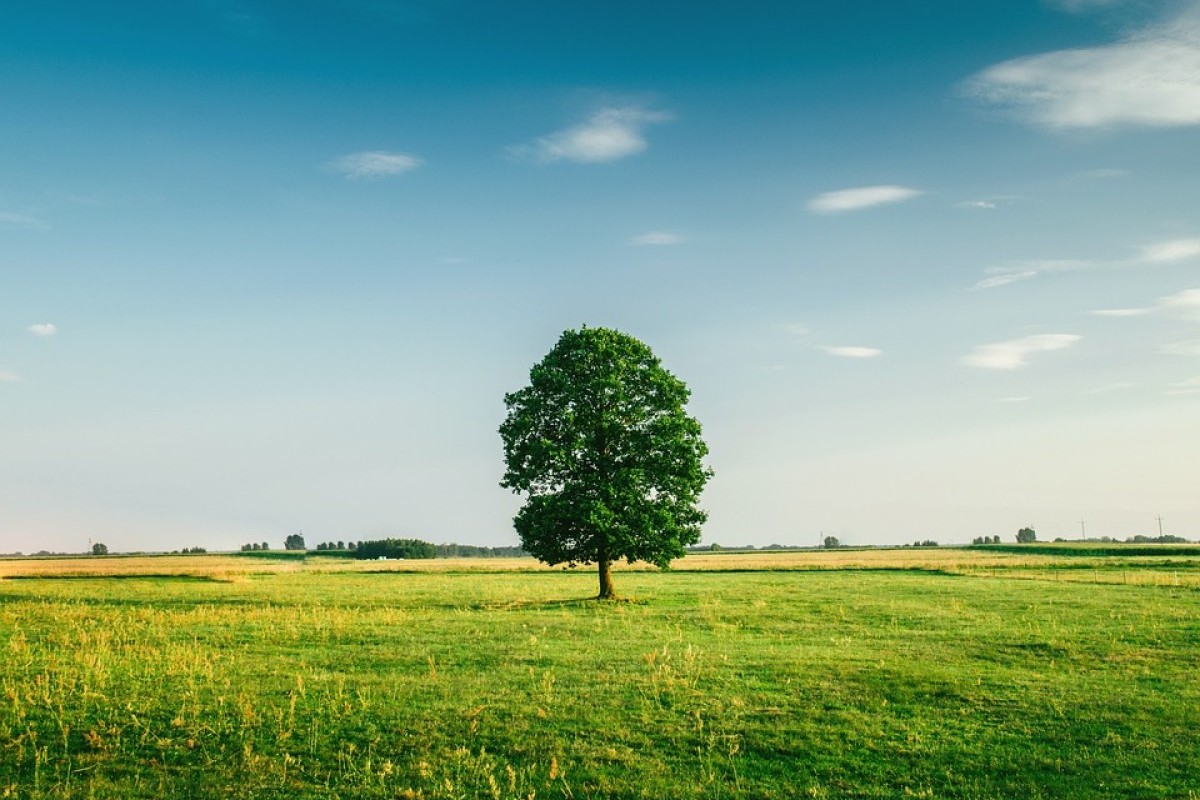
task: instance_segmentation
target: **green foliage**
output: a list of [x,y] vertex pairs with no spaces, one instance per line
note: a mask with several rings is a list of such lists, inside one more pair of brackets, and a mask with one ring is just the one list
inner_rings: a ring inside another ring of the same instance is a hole
[[293,551],[298,550],[305,550],[305,542],[303,536],[298,533],[288,535],[285,540],[285,550]]
[[706,514],[697,507],[698,497],[712,473],[701,461],[707,452],[699,423],[684,411],[690,390],[662,366],[648,346],[633,337],[607,328],[586,328],[565,331],[553,349],[531,369],[529,386],[505,396],[507,416],[501,427],[506,469],[501,485],[529,497],[513,522],[526,552],[549,564],[598,563],[601,575],[601,597],[607,596],[605,580],[610,562],[620,559],[646,561],[663,568],[697,542]]
[[823,540],[823,547],[828,548],[836,548],[840,546],[840,542],[838,538],[834,536],[825,536]]
[[376,559],[380,558],[399,559],[431,559],[436,557],[435,546],[431,543],[416,539],[398,539],[390,538],[381,540],[359,542],[354,554],[356,559]]
[[92,545],[91,552],[92,555],[107,555],[109,551],[107,545],[102,543],[97,542]]
[[1032,543],[1037,541],[1036,533],[1032,527],[1023,527],[1018,532],[1016,536],[1016,541],[1019,543]]

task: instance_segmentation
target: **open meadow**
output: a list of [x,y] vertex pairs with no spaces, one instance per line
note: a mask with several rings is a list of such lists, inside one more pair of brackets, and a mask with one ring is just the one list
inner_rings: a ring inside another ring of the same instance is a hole
[[696,554],[668,572],[624,568],[615,573],[621,602],[595,603],[595,572],[551,570],[524,558],[385,562],[216,555],[0,560],[0,797],[683,798],[691,797],[1200,798],[1200,547],[1004,547]]

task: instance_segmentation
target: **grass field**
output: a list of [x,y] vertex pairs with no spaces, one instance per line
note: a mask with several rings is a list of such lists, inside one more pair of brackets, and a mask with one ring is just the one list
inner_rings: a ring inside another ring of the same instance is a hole
[[525,560],[363,562],[209,556],[0,561],[0,797],[306,797],[545,798],[656,797],[1200,798],[1200,555],[1185,548],[1058,552],[1030,547],[695,555],[670,572],[623,570],[615,578],[627,602],[596,604],[593,572],[547,570]]

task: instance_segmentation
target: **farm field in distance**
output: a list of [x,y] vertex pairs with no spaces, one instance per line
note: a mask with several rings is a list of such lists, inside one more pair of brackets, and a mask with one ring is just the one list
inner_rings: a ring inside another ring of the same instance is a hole
[[382,562],[217,555],[0,560],[0,798],[134,797],[547,798],[650,797],[1200,798],[1200,546],[1017,546],[695,554],[668,572],[624,568],[615,573],[622,602],[597,604],[594,570],[552,570],[525,558]]

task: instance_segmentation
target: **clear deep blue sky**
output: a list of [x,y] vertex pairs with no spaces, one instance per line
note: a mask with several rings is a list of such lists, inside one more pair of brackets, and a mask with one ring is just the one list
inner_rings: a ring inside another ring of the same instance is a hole
[[814,544],[822,532],[852,543],[959,541],[1034,525],[1043,537],[1138,533],[1200,534],[1196,485],[1200,432],[1200,4],[1146,0],[991,0],[921,3],[561,3],[191,0],[176,3],[8,2],[0,6],[0,551],[77,550],[98,539],[114,550],[234,547],[302,530],[309,542],[394,535],[486,544],[514,543],[510,519],[520,500],[500,489],[502,401],[568,326],[611,325],[645,340],[688,385],[712,450],[706,542]]

